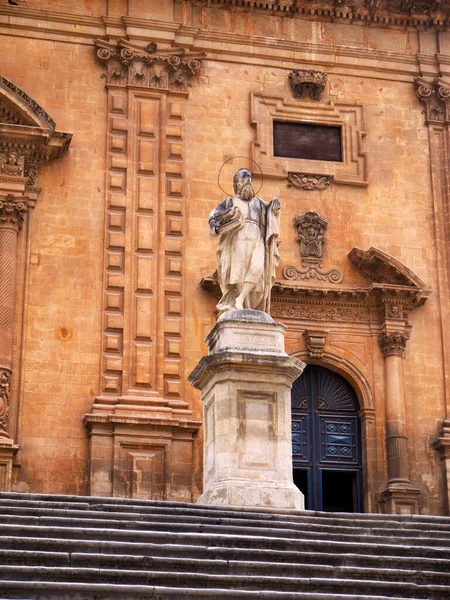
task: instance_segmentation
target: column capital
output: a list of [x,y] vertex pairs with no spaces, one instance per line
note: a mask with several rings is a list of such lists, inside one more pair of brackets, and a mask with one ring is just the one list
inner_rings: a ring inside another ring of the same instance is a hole
[[11,193],[4,198],[0,198],[0,228],[8,228],[16,230],[18,232],[22,227],[24,219],[24,214],[28,211],[28,206],[26,202],[16,199]]
[[392,355],[403,356],[407,341],[409,338],[408,332],[404,331],[394,331],[390,332],[385,330],[380,333],[378,339],[383,356],[385,358]]

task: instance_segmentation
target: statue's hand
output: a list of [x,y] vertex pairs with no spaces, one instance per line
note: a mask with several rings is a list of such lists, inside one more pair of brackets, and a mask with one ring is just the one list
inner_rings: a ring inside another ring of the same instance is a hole
[[278,214],[280,210],[281,206],[279,199],[275,197],[275,198],[272,199],[271,203],[271,207],[272,211],[274,214]]

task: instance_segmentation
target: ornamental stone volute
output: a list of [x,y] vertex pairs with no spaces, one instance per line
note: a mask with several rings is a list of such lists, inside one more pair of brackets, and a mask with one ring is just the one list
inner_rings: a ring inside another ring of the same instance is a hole
[[24,219],[24,215],[27,211],[28,207],[26,203],[21,201],[16,201],[12,194],[7,196],[4,200],[0,200],[0,228],[9,228],[19,232],[22,227]]
[[404,353],[406,346],[407,341],[409,336],[404,332],[394,331],[396,332],[390,332],[384,331],[380,333],[380,334],[378,339],[382,353],[385,358],[389,356],[396,355],[402,357]]

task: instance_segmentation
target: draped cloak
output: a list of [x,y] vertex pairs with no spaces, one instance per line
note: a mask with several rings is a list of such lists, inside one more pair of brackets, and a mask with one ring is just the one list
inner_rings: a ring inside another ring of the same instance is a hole
[[279,261],[279,256],[276,241],[279,235],[279,226],[280,216],[272,212],[272,203],[267,203],[256,196],[247,202],[236,196],[224,200],[210,213],[209,222],[213,234],[222,235],[216,253],[218,281],[223,295],[217,305],[219,312],[224,312],[235,308],[235,301],[246,282],[254,285],[243,307],[270,312],[270,292],[276,277],[275,271]]

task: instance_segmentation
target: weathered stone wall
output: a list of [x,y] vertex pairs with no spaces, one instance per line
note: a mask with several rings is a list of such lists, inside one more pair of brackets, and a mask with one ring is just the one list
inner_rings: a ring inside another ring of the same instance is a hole
[[[94,38],[128,36],[137,43],[156,41],[162,49],[174,44],[207,53],[185,101],[183,133],[184,229],[180,232],[183,248],[183,302],[181,352],[184,362],[181,399],[188,402],[193,418],[201,418],[200,395],[184,380],[207,349],[202,341],[214,323],[214,298],[198,284],[215,270],[215,242],[208,237],[207,216],[224,195],[216,183],[219,171],[226,158],[251,155],[256,130],[251,121],[251,94],[277,95],[293,101],[287,78],[292,69],[309,68],[328,72],[328,84],[320,102],[363,107],[368,186],[333,183],[327,189],[310,191],[288,187],[286,179],[266,176],[260,194],[266,201],[278,195],[282,205],[280,281],[284,265],[301,265],[292,219],[311,209],[329,221],[323,261],[324,268],[337,267],[343,274],[343,282],[334,287],[367,287],[371,282],[348,261],[350,249],[376,246],[410,268],[433,292],[427,302],[408,316],[412,328],[403,361],[410,472],[412,484],[421,489],[420,508],[425,513],[444,513],[446,504],[439,454],[430,447],[446,417],[442,319],[448,309],[445,298],[447,277],[442,259],[442,238],[434,219],[441,206],[433,194],[428,129],[413,83],[414,76],[438,76],[436,54],[450,48],[450,34],[366,22],[272,15],[265,11],[176,2],[130,2],[128,22],[118,20],[126,8],[122,2],[46,2],[52,20],[39,11],[41,3],[28,1],[29,11],[0,7],[0,30],[3,56],[1,73],[27,92],[56,120],[59,129],[74,133],[70,151],[62,160],[42,168],[38,184],[43,189],[32,215],[29,257],[20,258],[28,267],[23,331],[17,330],[13,371],[21,375],[14,381],[12,408],[15,440],[20,446],[13,489],[23,491],[85,494],[89,492],[89,444],[83,418],[100,392],[100,374],[104,368],[102,353],[105,219],[108,109],[103,69],[95,60]],[[331,357],[350,363],[370,387],[376,443],[366,465],[370,472],[370,489],[366,490],[366,508],[379,511],[378,496],[387,481],[383,358],[377,339],[381,323],[363,323],[349,319],[320,322],[329,332],[325,346],[331,358],[320,363],[334,368]],[[307,359],[303,332],[312,322],[301,318],[284,320],[288,324],[287,351]],[[201,434],[196,441],[193,497],[201,492]],[[165,259],[162,243],[155,250],[160,265]],[[313,280],[301,284],[319,288],[331,285]],[[165,307],[157,303],[158,319],[163,319]],[[365,395],[352,380],[362,403]],[[425,55],[419,68],[416,54]],[[110,21],[99,19],[109,11]],[[351,379],[344,365],[340,371]]]

